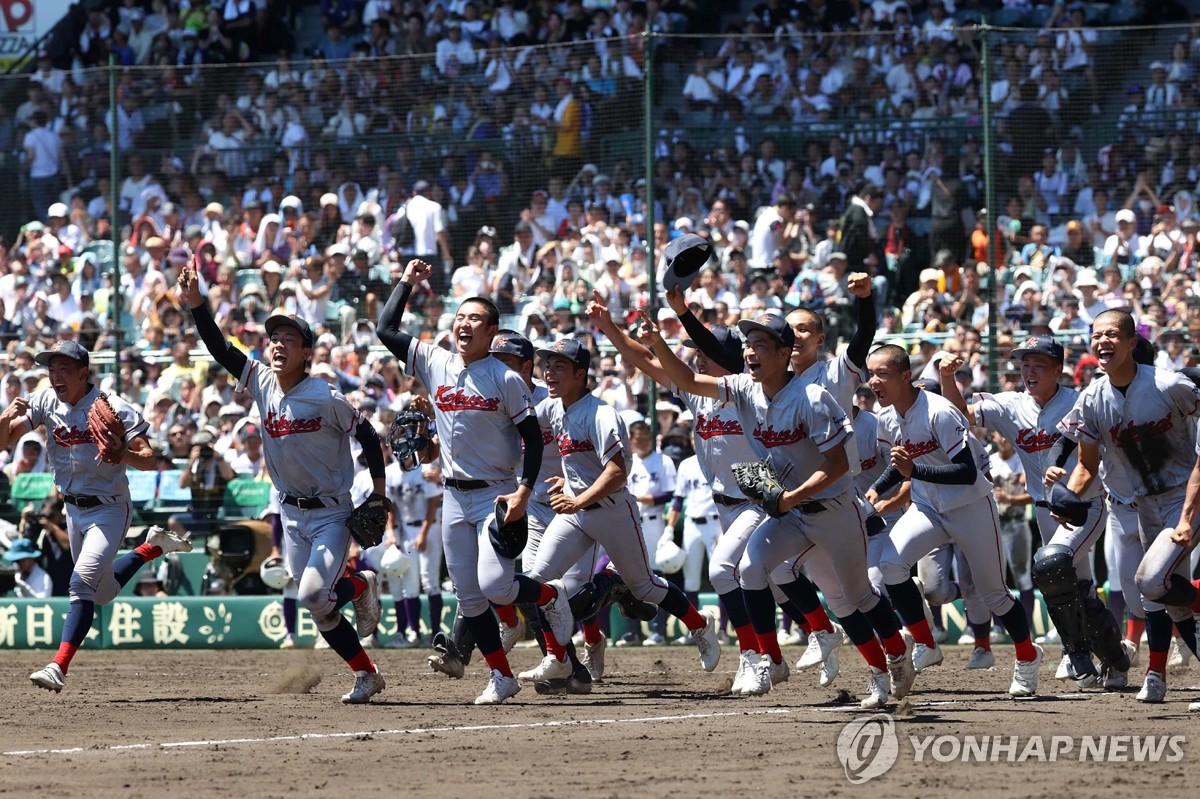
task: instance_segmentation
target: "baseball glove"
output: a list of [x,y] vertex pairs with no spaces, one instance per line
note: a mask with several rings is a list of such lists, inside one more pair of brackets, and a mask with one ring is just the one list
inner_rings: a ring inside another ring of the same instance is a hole
[[750,462],[735,464],[731,467],[738,486],[747,497],[753,501],[758,502],[769,515],[777,519],[787,514],[779,507],[785,490],[780,477],[769,462],[764,460],[759,462]]
[[354,540],[364,549],[376,546],[382,542],[386,526],[388,514],[392,507],[391,501],[380,494],[372,493],[364,502],[353,510],[348,519],[347,525]]
[[124,424],[118,416],[104,393],[100,393],[89,409],[87,416],[87,425],[89,432],[99,451],[99,457],[101,461],[112,464],[119,463],[123,458],[127,450]]

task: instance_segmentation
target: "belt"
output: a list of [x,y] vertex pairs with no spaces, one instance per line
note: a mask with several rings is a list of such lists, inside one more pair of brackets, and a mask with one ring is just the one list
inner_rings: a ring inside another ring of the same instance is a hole
[[465,480],[445,479],[443,485],[457,490],[466,491],[477,490],[488,487],[488,482],[481,480]]
[[63,500],[67,503],[80,509],[90,509],[105,504],[101,498],[93,496],[69,495],[65,495]]
[[824,512],[828,508],[819,501],[814,500],[801,503],[797,507],[800,512],[806,514],[814,514]]
[[1041,508],[1049,509],[1049,503],[1044,500],[1039,501],[1035,501],[1035,506]]
[[646,515],[642,516],[642,521],[653,521],[658,520],[663,516],[660,514],[655,514],[651,515]]
[[604,506],[600,502],[596,502],[582,508],[584,511],[599,509]]
[[330,507],[322,497],[301,497],[286,495],[281,500],[284,504],[288,504],[296,507],[302,510],[309,510],[324,509]]
[[713,495],[713,499],[716,504],[726,507],[732,507],[743,504],[748,501],[744,498],[737,498],[722,494],[714,493]]
[[408,522],[407,521],[406,526],[410,526],[419,527],[423,524],[423,521],[414,521],[412,522]]
[[691,522],[698,525],[706,525],[711,520],[715,521],[720,518],[714,513],[713,515],[708,515],[696,517],[689,517]]

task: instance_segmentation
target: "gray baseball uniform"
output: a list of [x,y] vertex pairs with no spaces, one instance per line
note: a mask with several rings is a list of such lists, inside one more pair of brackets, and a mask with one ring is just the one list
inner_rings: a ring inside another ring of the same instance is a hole
[[[125,466],[97,461],[98,449],[88,429],[87,414],[101,392],[94,386],[75,406],[59,401],[51,387],[37,391],[30,396],[25,425],[30,431],[44,425],[47,435],[47,460],[53,473],[56,489],[65,496],[100,500],[100,505],[82,509],[69,501],[65,508],[71,553],[75,564],[69,588],[71,599],[105,604],[113,599],[121,587],[113,575],[113,560],[129,527],[132,511]],[[124,425],[126,442],[146,434],[150,428],[140,414],[120,397],[109,395],[109,402]]]
[[[1170,536],[1182,510],[1182,501],[1176,503],[1173,497],[1170,504],[1156,505],[1153,509],[1157,516],[1157,527],[1148,527],[1141,506],[1145,499],[1138,501],[1139,514],[1143,519],[1142,529],[1146,534],[1155,536],[1149,543],[1136,573],[1136,584],[1141,594],[1149,600],[1160,600],[1170,588],[1172,575],[1178,575],[1189,582],[1192,577],[1192,565],[1189,555],[1200,542],[1196,532],[1200,527],[1200,520],[1193,525],[1191,544],[1185,547],[1174,542]],[[1173,620],[1179,621],[1191,618],[1192,612],[1188,607],[1166,606]],[[1200,436],[1195,443],[1195,454],[1200,458]]]
[[[429,388],[439,436],[442,470],[446,485],[442,513],[443,543],[447,565],[464,615],[471,618],[489,612],[491,603],[510,605],[516,598],[515,561],[499,557],[488,540],[486,525],[498,496],[513,492],[521,459],[521,437],[515,426],[534,412],[531,398],[522,378],[493,356],[465,364],[460,356],[413,339],[404,365]],[[487,485],[476,488],[455,487],[457,481],[481,481]]]

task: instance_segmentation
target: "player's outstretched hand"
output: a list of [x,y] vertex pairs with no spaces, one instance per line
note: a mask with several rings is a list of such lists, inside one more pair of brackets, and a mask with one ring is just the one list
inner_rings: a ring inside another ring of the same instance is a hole
[[194,264],[183,265],[179,273],[177,281],[182,298],[189,308],[195,308],[204,304],[204,298],[200,292],[198,276]]
[[648,347],[663,343],[658,326],[650,317],[644,309],[639,312],[640,323],[636,338],[639,342]]
[[433,274],[433,267],[428,263],[419,259],[411,259],[405,267],[402,280],[411,286],[415,286],[428,279]]
[[677,315],[681,317],[688,312],[688,307],[684,292],[680,286],[673,286],[670,290],[666,291],[665,296],[668,303],[671,308]]
[[549,487],[547,492],[551,495],[555,495],[563,492],[565,484],[565,478],[558,476],[546,478],[545,482]]
[[953,379],[965,362],[961,356],[957,355],[946,355],[938,360],[938,369],[941,376]]
[[862,272],[856,272],[848,275],[847,281],[847,290],[852,295],[861,298],[869,297],[873,293],[873,288],[869,274]]
[[0,414],[0,422],[6,423],[12,420],[23,417],[29,409],[29,403],[27,398],[23,397],[16,397]]
[[588,303],[587,312],[589,319],[594,326],[601,329],[612,325],[612,319],[610,310],[602,295],[598,290],[593,290],[593,299]]

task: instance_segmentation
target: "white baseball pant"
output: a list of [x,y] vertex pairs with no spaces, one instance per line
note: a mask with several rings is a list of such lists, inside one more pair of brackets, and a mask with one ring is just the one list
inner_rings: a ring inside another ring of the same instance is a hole
[[488,517],[493,513],[496,497],[514,491],[515,481],[492,482],[486,488],[463,490],[448,487],[443,495],[443,541],[447,565],[464,617],[481,616],[490,610],[490,604],[509,605],[515,600],[518,588],[515,578],[515,559],[501,558],[490,543],[487,527]]
[[105,503],[92,508],[82,509],[68,503],[64,505],[71,552],[74,564],[68,591],[72,601],[91,601],[98,605],[106,604],[114,598],[121,588],[113,574],[113,561],[128,530],[132,513],[131,500],[127,495],[107,498]]
[[896,522],[902,516],[902,511],[895,511],[882,517],[886,525],[884,530],[867,538],[868,577],[874,589],[882,596],[887,596],[886,587],[884,583],[882,573],[879,567],[880,559],[885,548],[885,542]]
[[1032,532],[1027,518],[1022,516],[1014,519],[1000,518],[1001,537],[1005,560],[1018,591],[1027,591],[1033,589],[1031,552],[1032,542]]
[[734,506],[717,505],[721,526],[721,531],[709,556],[709,578],[715,592],[719,595],[726,594],[739,588],[738,566],[751,534],[768,516],[760,507],[748,501]]
[[936,548],[918,561],[917,572],[923,586],[925,599],[932,607],[950,604],[961,594],[965,615],[969,624],[984,624],[990,622],[990,612],[975,586],[969,566],[958,547],[952,544],[944,544]]
[[720,533],[719,514],[698,517],[685,516],[683,531],[683,549],[686,555],[683,568],[684,590],[690,592],[698,592],[701,586],[703,562],[706,553],[711,563],[715,544]]
[[1132,617],[1145,620],[1146,603],[1137,587],[1136,574],[1144,553],[1137,506],[1121,502],[1110,496],[1108,500],[1107,528],[1105,554],[1109,572],[1109,590],[1122,592],[1125,603]]
[[[531,501],[528,507],[529,538],[521,557],[522,568],[527,574],[534,562],[547,528],[557,515],[550,505]],[[574,595],[583,585],[591,580],[600,556],[600,545],[595,545],[592,550],[585,553],[563,576],[563,582],[569,597]]]
[[1195,527],[1190,545],[1185,547],[1173,542],[1170,535],[1181,515],[1186,487],[1179,487],[1157,495],[1140,497],[1137,502],[1145,552],[1136,574],[1136,585],[1144,598],[1146,611],[1165,608],[1173,621],[1181,621],[1191,617],[1192,613],[1189,609],[1176,606],[1164,606],[1160,601],[1169,588],[1172,574],[1191,580],[1191,562],[1189,556],[1200,540],[1195,534]]
[[283,503],[280,513],[284,536],[289,540],[284,549],[288,572],[294,577],[298,574],[297,600],[299,605],[309,611],[318,630],[325,632],[332,630],[339,624],[341,617],[337,610],[336,584],[343,575],[348,561],[351,538],[346,523],[353,507],[348,494],[343,497],[326,499],[334,506],[305,510]]

